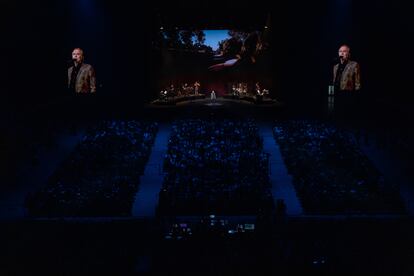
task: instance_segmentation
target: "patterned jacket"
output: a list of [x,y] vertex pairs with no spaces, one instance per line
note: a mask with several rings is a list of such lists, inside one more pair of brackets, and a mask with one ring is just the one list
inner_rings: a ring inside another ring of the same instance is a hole
[[[360,90],[361,86],[360,79],[360,67],[358,63],[354,61],[348,61],[348,62],[345,67],[341,77],[340,84],[340,90],[351,91],[356,91]],[[335,83],[336,76],[339,64],[334,65],[333,74],[333,83]]]
[[[96,91],[96,81],[95,72],[92,66],[88,64],[83,63],[80,68],[76,79],[75,88],[76,93],[95,93]],[[71,75],[73,70],[73,66],[68,69],[68,88],[70,85]]]

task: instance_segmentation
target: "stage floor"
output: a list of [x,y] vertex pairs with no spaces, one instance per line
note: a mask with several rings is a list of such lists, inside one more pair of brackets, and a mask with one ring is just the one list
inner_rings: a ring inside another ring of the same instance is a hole
[[156,100],[150,103],[148,107],[172,106],[176,107],[193,106],[221,107],[246,106],[255,106],[259,107],[264,106],[281,106],[284,104],[274,99],[266,98],[259,101],[252,97],[246,97],[242,98],[236,97],[232,98],[228,97],[219,97],[215,100],[211,100],[210,98],[190,98],[182,100]]

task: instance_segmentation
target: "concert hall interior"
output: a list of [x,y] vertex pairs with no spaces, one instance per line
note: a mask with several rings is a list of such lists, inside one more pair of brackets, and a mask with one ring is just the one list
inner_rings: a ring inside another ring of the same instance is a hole
[[414,112],[412,79],[414,19],[408,1],[397,0],[245,1],[207,1],[48,0],[42,1],[4,0],[0,9],[3,63],[0,70],[2,99],[0,103],[0,275],[93,275],[98,274],[143,275],[207,274],[216,275],[272,274],[281,275],[414,275]]

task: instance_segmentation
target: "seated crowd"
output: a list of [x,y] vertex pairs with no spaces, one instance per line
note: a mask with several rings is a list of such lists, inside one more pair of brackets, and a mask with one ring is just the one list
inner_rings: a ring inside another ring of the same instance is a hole
[[263,151],[263,143],[255,123],[251,120],[240,121],[223,119],[214,121],[198,120],[182,120],[174,123],[164,164],[165,177],[162,189],[160,193],[160,210],[162,214],[191,215],[205,215],[210,213],[239,215],[244,214],[257,214],[272,206],[272,200],[268,172],[268,156]]
[[135,194],[138,188],[139,178],[142,174],[150,153],[157,129],[157,124],[134,121],[118,121],[112,120],[103,122],[88,130],[82,141],[77,146],[74,151],[55,172],[49,179],[47,184],[44,188],[29,196],[26,202],[29,214],[35,216],[122,216],[130,214]]
[[289,172],[293,177],[293,182],[304,209],[308,213],[387,213],[404,212],[404,207],[397,188],[393,183],[385,181],[384,176],[378,171],[367,157],[360,149],[351,134],[330,124],[314,121],[296,120],[294,121],[284,121],[277,122],[274,128],[274,136],[280,146],[281,152]]

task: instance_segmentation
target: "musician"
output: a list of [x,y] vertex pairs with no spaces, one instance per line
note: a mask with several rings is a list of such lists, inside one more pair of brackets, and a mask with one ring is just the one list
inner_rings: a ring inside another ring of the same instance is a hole
[[238,93],[240,94],[244,94],[245,90],[244,92],[243,85],[243,83],[239,83],[238,86]]
[[256,104],[258,104],[262,102],[263,98],[263,91],[261,89],[260,83],[258,82],[257,81],[255,85],[256,95]]
[[232,87],[232,95],[234,96],[238,95],[238,93],[237,89],[236,84],[233,84]]
[[258,82],[256,82],[255,86],[256,94],[260,95],[261,94],[261,90],[260,83]]
[[197,81],[196,81],[193,86],[194,86],[194,91],[195,95],[198,95],[199,93],[200,83]]
[[169,95],[171,96],[175,96],[175,89],[174,84],[171,84],[168,90],[169,91]]
[[183,86],[182,84],[182,94],[187,95],[188,93],[188,85],[186,82]]

